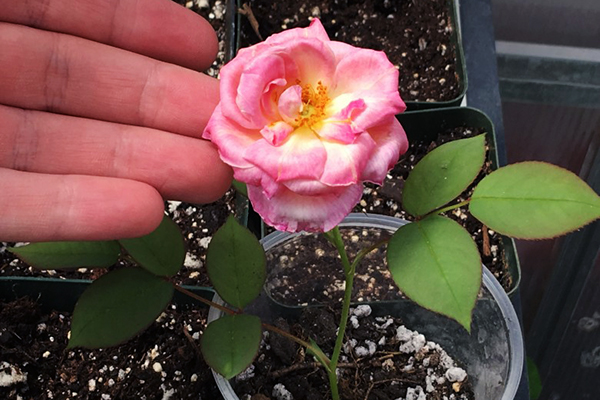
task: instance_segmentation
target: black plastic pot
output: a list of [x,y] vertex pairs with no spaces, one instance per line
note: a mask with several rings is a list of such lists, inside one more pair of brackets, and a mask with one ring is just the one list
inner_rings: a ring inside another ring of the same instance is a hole
[[[439,133],[454,128],[464,126],[484,129],[487,136],[487,142],[490,147],[489,153],[492,164],[492,169],[497,169],[499,164],[496,135],[493,123],[484,113],[476,109],[467,107],[453,107],[453,108],[407,112],[398,116],[399,120],[404,128],[410,142],[417,141],[433,141]],[[512,297],[520,284],[521,276],[521,271],[515,243],[512,238],[502,237],[504,247],[508,272],[512,279],[512,284],[506,292]]]
[[[0,300],[7,301],[11,301],[25,296],[37,301],[44,311],[53,310],[67,312],[72,312],[77,301],[81,295],[92,282],[91,280],[63,279],[52,278],[12,277],[6,278],[0,279]],[[188,286],[181,286],[184,288],[206,299],[212,299],[214,292],[211,288]],[[196,304],[203,307],[207,307],[202,303],[195,301],[175,290],[173,301],[176,304]]]
[[[406,101],[408,111],[436,108],[454,107],[459,106],[462,102],[467,90],[467,77],[466,64],[460,30],[458,6],[458,0],[447,0],[448,14],[450,19],[451,33],[451,41],[455,48],[456,57],[455,60],[455,65],[459,88],[458,89],[458,94],[454,99],[443,101]],[[241,33],[242,19],[247,17],[243,17],[239,12],[236,21],[235,37],[236,51],[241,48]],[[236,0],[238,8],[242,8],[246,0]],[[382,24],[393,23],[393,20],[383,20]],[[397,38],[397,40],[402,40],[402,38]]]

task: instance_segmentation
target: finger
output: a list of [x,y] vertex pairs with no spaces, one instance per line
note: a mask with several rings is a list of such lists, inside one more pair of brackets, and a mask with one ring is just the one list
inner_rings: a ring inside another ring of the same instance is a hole
[[164,204],[158,192],[149,185],[134,181],[111,178],[70,175],[62,176],[29,173],[0,168],[0,241],[46,241],[69,240],[109,240],[140,236],[148,233],[155,229],[162,219]]
[[173,134],[152,129],[117,124],[0,106],[0,120],[4,124],[0,140],[0,167],[39,173],[93,175],[129,179],[146,183],[157,189],[163,197],[194,203],[208,203],[219,199],[230,185],[232,177],[231,169],[221,162],[216,148],[208,141]]
[[199,137],[218,100],[218,81],[203,74],[170,64],[164,63],[126,51],[67,35],[52,33],[13,24],[0,23],[0,104],[72,115],[149,127]]
[[199,70],[208,68],[216,56],[218,45],[215,32],[207,21],[198,15],[178,5],[172,1],[160,0],[44,0],[20,0],[5,2],[0,9],[0,21],[16,23],[42,29],[74,35],[125,49],[164,61]]

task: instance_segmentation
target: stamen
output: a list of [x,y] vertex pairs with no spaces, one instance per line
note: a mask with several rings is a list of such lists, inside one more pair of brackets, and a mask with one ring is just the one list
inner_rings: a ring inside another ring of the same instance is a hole
[[[330,100],[327,94],[327,87],[319,80],[315,90],[310,83],[303,86],[301,95],[303,106],[302,110],[299,115],[294,121],[300,126],[305,124],[309,127],[321,121],[325,116],[325,109]],[[299,80],[297,83],[300,84]]]

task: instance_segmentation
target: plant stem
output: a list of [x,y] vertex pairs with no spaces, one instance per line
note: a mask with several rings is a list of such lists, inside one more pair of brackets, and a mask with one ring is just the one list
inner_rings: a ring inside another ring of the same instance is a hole
[[176,284],[173,284],[174,288],[178,291],[186,295],[207,305],[218,309],[230,315],[238,314],[239,313],[229,308],[214,302],[196,294]]
[[435,210],[425,215],[423,218],[428,216],[432,214],[439,214],[459,208],[466,205],[470,203],[470,199],[467,199],[467,200],[451,205]]
[[336,369],[339,360],[348,319],[356,265],[356,262],[350,264],[344,244],[338,226],[328,233],[330,239],[337,249],[341,259],[345,274],[345,289],[339,326],[335,344],[331,359],[329,375],[329,379],[333,400],[339,400],[339,391],[337,381]]
[[344,270],[346,276],[350,273],[350,264],[345,248],[341,234],[337,225],[334,229],[325,233],[326,238],[335,246],[341,258],[342,263]]

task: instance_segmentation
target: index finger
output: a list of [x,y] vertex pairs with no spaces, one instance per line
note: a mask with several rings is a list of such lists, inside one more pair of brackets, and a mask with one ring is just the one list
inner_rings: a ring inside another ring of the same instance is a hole
[[0,12],[0,21],[22,24],[41,29],[77,36],[143,54],[156,59],[198,70],[203,70],[209,67],[216,56],[218,45],[215,32],[208,22],[198,15],[169,0],[20,0],[3,2]]

